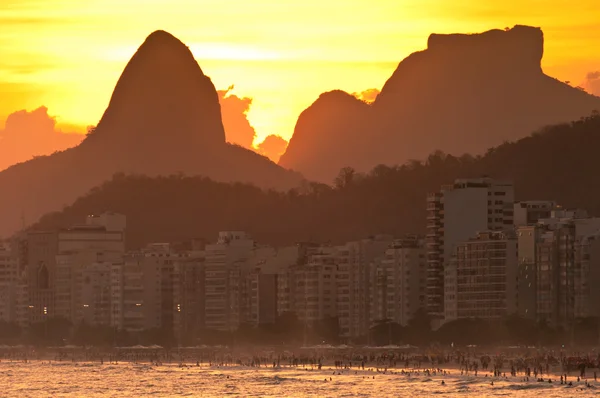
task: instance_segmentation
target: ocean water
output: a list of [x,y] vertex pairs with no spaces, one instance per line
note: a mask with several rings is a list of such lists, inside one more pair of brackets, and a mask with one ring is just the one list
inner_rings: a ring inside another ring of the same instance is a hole
[[53,363],[34,361],[26,363],[1,361],[0,366],[0,397],[133,397],[152,396],[156,397],[187,396],[220,397],[225,396],[260,397],[295,397],[308,396],[331,397],[423,397],[437,396],[444,397],[490,397],[499,396],[522,397],[551,397],[600,396],[600,382],[591,381],[592,388],[586,388],[584,382],[576,383],[577,376],[570,376],[569,380],[574,382],[574,386],[561,385],[554,376],[552,384],[533,381],[523,382],[521,377],[494,380],[479,373],[478,377],[461,375],[455,369],[447,376],[410,376],[372,371],[344,371],[340,376],[332,369],[325,367],[321,370],[304,370],[300,368],[286,368],[276,369],[239,367],[193,366],[181,368],[176,365],[153,366],[145,364]]

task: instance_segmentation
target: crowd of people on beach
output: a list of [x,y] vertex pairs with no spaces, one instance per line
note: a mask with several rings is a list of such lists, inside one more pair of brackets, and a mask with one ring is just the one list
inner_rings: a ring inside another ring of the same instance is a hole
[[[557,383],[568,386],[576,385],[588,388],[596,388],[597,376],[600,366],[600,355],[594,351],[586,353],[568,353],[564,351],[523,350],[514,352],[483,353],[468,349],[438,350],[425,353],[418,350],[402,351],[390,349],[305,349],[301,348],[284,350],[270,349],[231,349],[224,347],[213,347],[173,349],[138,347],[104,349],[76,347],[58,347],[50,349],[37,349],[30,347],[8,348],[0,349],[0,361],[16,362],[43,361],[50,363],[73,362],[91,362],[115,364],[123,363],[146,364],[157,366],[169,364],[181,367],[207,366],[217,368],[241,367],[250,368],[270,368],[274,369],[293,368],[309,371],[331,371],[333,376],[352,374],[373,378],[378,374],[389,374],[407,377],[442,377],[441,385],[445,385],[444,377],[449,375],[490,378],[492,387],[495,380],[514,380],[522,382]],[[364,372],[373,372],[372,376],[366,376]]]

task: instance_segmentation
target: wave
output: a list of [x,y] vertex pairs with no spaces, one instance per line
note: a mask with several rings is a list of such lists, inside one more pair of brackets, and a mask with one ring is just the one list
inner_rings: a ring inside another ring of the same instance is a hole
[[529,382],[525,384],[513,384],[506,386],[502,387],[502,389],[513,390],[523,390],[544,389],[553,388],[554,384],[538,382]]

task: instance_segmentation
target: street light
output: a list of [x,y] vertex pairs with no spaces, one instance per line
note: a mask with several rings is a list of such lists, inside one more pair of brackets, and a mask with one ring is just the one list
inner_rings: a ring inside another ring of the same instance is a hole
[[44,321],[44,325],[45,331],[44,329],[45,335],[44,337],[47,345],[48,333],[48,318],[47,320],[48,311],[47,306],[43,306]]

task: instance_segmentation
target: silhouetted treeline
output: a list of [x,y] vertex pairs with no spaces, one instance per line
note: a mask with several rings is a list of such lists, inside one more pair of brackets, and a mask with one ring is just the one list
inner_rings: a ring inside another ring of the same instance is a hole
[[128,216],[127,247],[136,248],[150,242],[171,242],[202,238],[213,241],[221,230],[241,230],[249,232],[260,243],[279,245],[310,241],[339,243],[380,233],[399,234],[424,232],[426,216],[426,195],[457,178],[488,176],[514,180],[517,200],[540,199],[556,200],[564,206],[585,208],[592,214],[600,214],[600,180],[595,176],[600,167],[600,114],[596,114],[575,122],[548,127],[524,139],[489,149],[485,155],[475,157],[468,155],[457,157],[435,152],[424,161],[412,161],[400,166],[378,166],[365,175],[345,167],[331,185],[305,182],[301,187],[287,192],[265,191],[251,185],[239,183],[218,183],[206,178],[179,175],[153,178],[142,176],[115,175],[112,180],[101,185],[60,212],[47,215],[33,228],[40,229],[66,227],[80,222],[86,215],[106,211],[120,212]]
[[180,346],[215,345],[272,345],[291,346],[350,343],[360,345],[383,346],[393,344],[409,344],[421,347],[433,345],[454,346],[478,345],[483,346],[512,345],[545,347],[566,345],[571,346],[598,346],[600,327],[598,318],[577,319],[572,330],[556,329],[545,323],[521,318],[515,315],[493,321],[478,319],[463,319],[449,322],[433,332],[429,319],[424,311],[419,311],[406,327],[389,320],[380,320],[371,327],[368,335],[347,342],[340,334],[338,318],[327,318],[308,325],[299,320],[295,313],[283,313],[273,324],[262,324],[256,327],[243,323],[238,329],[229,331],[203,330],[187,330],[175,334],[172,328],[150,329],[137,332],[129,332],[106,326],[91,326],[84,323],[75,325],[63,319],[53,318],[37,323],[26,329],[22,329],[15,325],[0,322],[0,345],[30,344],[37,346],[58,346],[69,345],[106,347],[144,345],[159,345],[165,348]]

